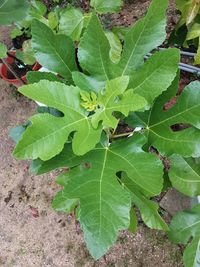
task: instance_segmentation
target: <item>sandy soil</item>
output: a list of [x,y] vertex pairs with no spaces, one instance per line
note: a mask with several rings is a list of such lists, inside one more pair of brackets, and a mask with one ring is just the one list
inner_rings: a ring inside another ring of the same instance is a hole
[[[28,168],[29,163],[15,160],[11,155],[14,145],[8,136],[8,132],[11,127],[26,121],[27,118],[33,114],[36,107],[34,103],[17,94],[16,90],[10,87],[0,79],[0,193],[0,266],[7,267],[88,267],[96,266],[137,267],[182,267],[182,259],[181,250],[178,246],[171,244],[164,233],[149,230],[143,225],[139,226],[138,231],[135,235],[125,232],[120,233],[117,243],[114,245],[106,256],[100,260],[95,262],[90,256],[86,248],[81,231],[76,227],[73,216],[71,216],[54,212],[51,208],[51,203],[54,196],[59,188],[54,182],[55,176],[53,173],[43,176],[35,177],[29,173]],[[125,4],[125,9],[118,15],[113,15],[114,23],[120,21],[124,24],[123,19],[128,25],[135,21],[145,13],[150,1],[139,1],[131,0],[129,6]],[[9,41],[5,33],[7,30],[3,27],[3,41],[10,46]]]

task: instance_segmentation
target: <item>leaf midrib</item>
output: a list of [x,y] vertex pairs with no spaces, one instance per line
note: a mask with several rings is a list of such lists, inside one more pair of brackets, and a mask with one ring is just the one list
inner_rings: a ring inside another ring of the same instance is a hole
[[[179,233],[184,232],[184,231],[189,229],[198,224],[200,224],[200,218],[198,221],[190,225],[185,227],[186,228],[182,228],[182,229],[177,232]],[[178,230],[178,229],[177,228],[177,230]]]
[[99,216],[100,220],[99,227],[98,235],[100,235],[102,226],[102,213],[101,215],[102,211],[102,185],[104,173],[106,164],[107,157],[108,151],[107,147],[105,150],[105,152],[104,159],[101,173],[100,177],[99,186],[100,184],[99,193]]

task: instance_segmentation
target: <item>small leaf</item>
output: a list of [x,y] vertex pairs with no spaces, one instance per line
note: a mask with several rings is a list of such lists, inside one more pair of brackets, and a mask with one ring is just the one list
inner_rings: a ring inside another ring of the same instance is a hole
[[32,46],[35,53],[36,58],[41,65],[45,67],[54,72],[58,73],[69,81],[72,81],[72,71],[75,71],[77,69],[75,61],[75,49],[73,43],[70,38],[64,35],[59,35],[61,34],[55,35],[49,27],[37,20],[33,20],[32,25]]
[[33,65],[36,61],[33,50],[32,51],[31,40],[27,40],[25,41],[24,42],[22,47],[23,49],[23,51],[17,50],[16,53],[16,57],[26,64],[29,65]]
[[[117,111],[127,116],[130,111],[138,110],[143,108],[146,104],[146,100],[142,97],[136,94],[133,94],[133,90],[129,90],[125,92],[129,82],[129,76],[122,76],[122,77],[111,80],[107,82],[105,92],[100,92],[97,100],[99,108],[96,109],[91,121],[94,128],[97,128],[100,121],[102,121],[103,126],[111,127],[116,128],[118,121],[113,115],[113,111]],[[121,93],[123,95],[120,97]]]
[[59,23],[58,18],[55,12],[50,12],[48,15],[48,23],[49,27],[53,30],[54,29],[58,26]]
[[2,43],[0,43],[0,58],[4,58],[7,57],[7,47]]
[[107,32],[105,33],[107,38],[109,42],[111,47],[110,52],[110,59],[111,59],[113,63],[117,64],[120,61],[122,49],[122,45],[118,36],[112,32]]
[[189,40],[194,39],[200,36],[200,24],[198,23],[194,23],[188,31],[187,37],[186,40]]
[[188,25],[192,22],[193,22],[194,19],[197,15],[199,11],[200,7],[200,1],[198,0],[192,0],[190,5],[188,9],[186,21],[186,25]]
[[187,244],[191,237],[196,238],[196,237],[200,238],[200,204],[199,204],[195,206],[190,210],[186,210],[178,213],[174,216],[170,225],[170,229],[169,236],[171,240],[177,243],[180,243]]
[[84,101],[81,103],[81,107],[82,105],[86,110],[90,111],[90,112],[95,110],[98,104],[97,99],[97,97],[95,93],[93,92],[92,91],[90,95],[87,91],[82,91],[80,92],[81,98]]
[[73,41],[79,41],[80,39],[84,24],[84,17],[82,13],[79,9],[75,8],[68,8],[66,9],[61,11],[59,23],[59,32],[66,35],[71,37]]
[[40,1],[36,0],[32,0],[31,3],[32,7],[35,9],[35,13],[37,11],[41,16],[45,15],[46,11],[47,13],[47,9],[45,5],[46,4],[44,4]]
[[121,1],[123,0],[91,0],[90,3],[90,4],[94,9],[95,7],[96,12],[101,13],[99,14],[110,13],[119,12],[123,2]]

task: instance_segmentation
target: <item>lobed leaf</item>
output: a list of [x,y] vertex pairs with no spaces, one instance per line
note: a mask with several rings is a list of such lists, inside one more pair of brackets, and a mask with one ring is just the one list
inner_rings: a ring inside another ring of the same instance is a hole
[[[88,164],[73,169],[65,174],[66,182],[63,191],[64,195],[69,199],[80,199],[80,221],[84,234],[87,245],[92,255],[96,259],[101,257],[116,240],[118,231],[122,229],[127,229],[130,223],[129,220],[130,204],[131,200],[130,195],[120,184],[116,175],[120,171],[124,171],[135,184],[148,191],[151,196],[160,193],[162,186],[162,163],[153,155],[145,152],[141,149],[146,139],[141,135],[137,134],[132,137],[115,143],[109,146],[99,145],[91,151],[82,157],[82,161]],[[152,172],[148,171],[152,168]]]
[[[153,107],[150,111],[143,113],[132,114],[132,117],[127,120],[132,125],[136,126],[140,126],[144,128],[147,134],[148,138],[148,145],[153,146],[159,150],[162,154],[166,155],[179,154],[186,157],[200,157],[200,82],[196,81],[189,84],[184,90],[182,94],[178,97],[177,102],[173,107],[166,111],[163,110],[164,101],[166,102],[170,100],[165,98],[165,93],[158,98],[155,103]],[[172,131],[171,126],[182,123],[191,125],[180,131]],[[166,93],[167,97],[168,95],[167,91]]]
[[55,117],[49,114],[41,114],[33,116],[30,120],[32,124],[26,131],[14,150],[15,157],[22,159],[32,158],[33,159],[40,158],[43,160],[48,160],[61,152],[64,146],[64,144],[67,140],[70,133],[74,132],[73,143],[73,150],[76,154],[80,155],[85,153],[92,149],[99,141],[101,132],[101,129],[94,130],[87,115],[87,112],[80,107],[80,88],[75,87],[56,82],[45,81],[43,80],[38,83],[21,87],[19,91],[28,97],[36,101],[38,101],[50,107],[52,107],[60,111],[64,114],[64,117]]
[[133,90],[129,90],[125,92],[129,82],[129,76],[122,76],[122,77],[111,80],[106,83],[105,92],[100,92],[97,100],[99,108],[95,109],[95,113],[92,117],[91,121],[94,128],[97,128],[100,121],[102,121],[102,125],[109,127],[116,128],[118,121],[113,115],[113,112],[116,111],[120,112],[127,116],[131,110],[132,111],[142,109],[146,104],[146,100],[142,97],[136,94],[133,94]]

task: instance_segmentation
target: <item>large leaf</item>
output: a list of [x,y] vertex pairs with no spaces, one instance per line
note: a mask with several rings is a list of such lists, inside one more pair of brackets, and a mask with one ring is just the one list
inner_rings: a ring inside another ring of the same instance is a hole
[[120,9],[123,2],[122,0],[91,0],[90,3],[91,6],[95,8],[96,12],[101,13],[99,14],[104,13],[118,12]]
[[[131,77],[130,84],[129,82],[129,87],[133,88],[134,92],[144,97],[148,102],[150,106],[156,97],[158,96],[169,87],[176,76],[177,71],[180,58],[178,49],[168,49],[157,53],[150,57],[144,65],[139,70],[135,71]],[[159,76],[159,82],[157,81]]]
[[72,81],[72,71],[75,71],[77,69],[75,61],[75,49],[73,43],[70,38],[64,35],[58,34],[60,35],[55,35],[49,27],[37,20],[34,20],[32,24],[32,47],[35,53],[36,58],[41,65],[45,67],[54,72],[58,73],[69,81]]
[[142,109],[146,104],[146,100],[142,97],[136,94],[133,94],[133,90],[129,90],[125,92],[129,82],[129,76],[122,76],[122,77],[111,80],[106,83],[106,87],[105,92],[100,92],[98,96],[98,107],[95,111],[95,113],[92,117],[92,124],[96,129],[101,120],[103,125],[109,127],[116,128],[118,121],[113,115],[113,112],[116,111],[120,112],[127,116],[131,110],[132,111]]
[[[149,112],[133,114],[128,120],[129,124],[136,126],[140,126],[144,128],[147,134],[148,138],[148,145],[151,145],[157,148],[162,154],[169,155],[176,153],[187,157],[200,157],[200,82],[191,82],[184,90],[182,94],[178,97],[177,102],[173,107],[166,111],[163,110],[163,104],[170,100],[165,97],[165,95],[168,96],[168,92],[165,93],[158,98],[153,107]],[[179,123],[192,125],[191,127],[184,129],[180,131],[173,131],[170,127]]]
[[80,10],[76,8],[68,8],[66,9],[61,11],[59,23],[59,32],[67,35],[71,37],[73,41],[79,41],[83,29],[84,23],[84,16]]
[[145,195],[141,193],[136,185],[125,175],[123,175],[123,179],[122,180],[125,185],[127,188],[131,193],[131,195],[132,203],[138,207],[140,211],[142,219],[147,226],[152,229],[164,230],[168,230],[168,226],[162,218],[158,212],[159,207],[158,204],[153,201],[149,200]]
[[165,14],[168,2],[167,0],[154,0],[151,5],[146,16],[142,19],[137,22],[127,33],[125,37],[125,44],[120,63],[118,64],[116,70],[114,67],[113,71],[115,72],[117,71],[118,76],[123,75],[129,75],[143,63],[145,55],[164,41],[166,36],[165,30],[166,24],[166,18]]
[[189,244],[184,253],[184,262],[186,267],[199,267],[200,265],[200,246],[199,248],[200,240],[200,204],[198,204],[190,210],[184,211],[179,213],[174,216],[170,225],[171,231],[170,229],[169,236],[173,242],[187,244],[190,240],[191,236],[193,239],[191,243],[192,244]]
[[110,70],[111,62],[109,54],[110,52],[110,45],[108,40],[104,32],[100,22],[97,16],[93,14],[93,15],[85,32],[82,38],[81,39],[78,50],[78,56],[80,64],[83,69],[88,72],[93,76],[100,76],[104,79],[109,80],[110,76]]
[[29,5],[30,5],[28,1],[26,0],[1,0],[0,5],[0,24],[3,25],[8,25],[23,19],[26,15],[28,13]]
[[100,138],[101,130],[94,130],[87,115],[88,113],[81,108],[80,103],[80,89],[72,86],[67,86],[63,83],[46,81],[41,81],[38,83],[21,87],[19,91],[26,96],[36,101],[38,101],[50,107],[52,107],[60,111],[64,114],[64,117],[55,117],[49,114],[41,114],[33,116],[30,120],[32,124],[26,131],[14,150],[14,154],[17,158],[24,159],[30,158],[34,159],[39,158],[47,160],[60,153],[63,148],[64,144],[67,140],[70,133],[75,132],[73,139],[73,149],[76,154],[84,154],[93,148],[98,142]]
[[103,255],[107,250],[116,240],[118,231],[129,227],[129,214],[131,201],[130,196],[126,189],[120,184],[116,175],[119,171],[124,171],[133,182],[140,187],[145,189],[152,196],[160,193],[162,186],[162,165],[159,159],[152,154],[146,153],[141,149],[145,141],[144,135],[136,134],[133,137],[120,141],[115,142],[109,146],[101,144],[84,156],[82,157],[82,161],[87,163],[87,165],[82,165],[66,173],[67,182],[62,193],[69,199],[80,199],[80,221],[84,234],[87,245],[93,257],[97,259]]
[[176,155],[170,157],[170,164],[169,177],[172,183],[173,187],[174,187],[179,191],[189,196],[196,196],[200,195],[200,165],[195,163],[195,159],[191,158],[184,158],[180,156]]

